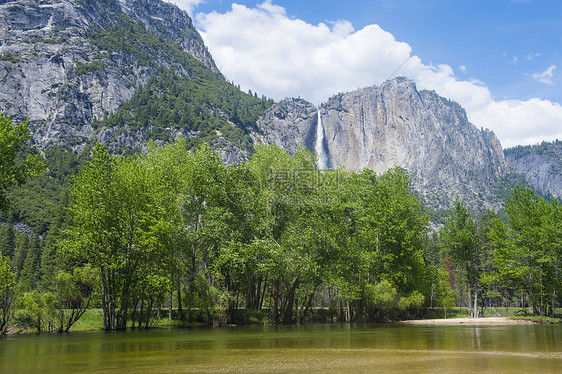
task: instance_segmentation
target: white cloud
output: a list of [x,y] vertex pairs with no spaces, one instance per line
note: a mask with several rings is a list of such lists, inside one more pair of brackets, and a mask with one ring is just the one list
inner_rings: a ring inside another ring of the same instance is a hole
[[535,59],[536,58],[541,56],[540,53],[536,52],[538,53],[533,54],[529,54],[525,57],[527,61],[531,61]]
[[463,65],[461,65],[458,67],[461,72],[466,73],[467,69],[467,67]]
[[553,83],[552,79],[553,77],[553,72],[556,68],[556,65],[552,65],[544,71],[540,73],[536,73],[531,75],[532,78],[542,83],[549,84],[547,85],[552,85]]
[[541,99],[496,101],[485,84],[475,79],[465,80],[458,79],[449,65],[428,65],[423,63],[419,57],[411,54],[412,50],[407,43],[396,41],[393,35],[373,24],[356,31],[349,21],[342,20],[314,25],[288,16],[284,8],[274,4],[270,0],[254,8],[234,4],[229,12],[222,14],[215,12],[204,14],[196,13],[196,22],[207,45],[219,67],[226,77],[242,87],[278,100],[288,97],[299,96],[318,104],[335,94],[381,83],[392,76],[403,75],[415,80],[418,88],[434,90],[441,95],[459,102],[467,111],[469,118],[476,126],[490,128],[498,135],[503,146],[534,143],[538,141],[562,138],[562,107],[558,104]]
[[191,16],[193,13],[193,9],[199,5],[200,4],[204,2],[204,0],[167,0],[167,2],[174,3],[180,8],[187,11]]

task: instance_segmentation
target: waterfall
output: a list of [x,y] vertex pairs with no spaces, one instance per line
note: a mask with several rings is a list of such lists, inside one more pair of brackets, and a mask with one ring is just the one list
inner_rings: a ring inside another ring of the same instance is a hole
[[316,129],[316,136],[315,151],[318,157],[318,166],[321,170],[327,168],[327,156],[326,158],[327,153],[324,146],[324,130],[321,118],[320,109],[318,106],[317,114],[318,112],[318,117]]

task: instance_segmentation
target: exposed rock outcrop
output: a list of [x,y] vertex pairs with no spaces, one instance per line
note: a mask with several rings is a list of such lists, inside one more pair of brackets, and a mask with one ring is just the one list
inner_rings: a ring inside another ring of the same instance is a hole
[[317,124],[317,109],[313,104],[301,99],[286,99],[270,107],[263,116],[258,119],[257,123],[258,131],[250,134],[252,139],[255,144],[275,144],[284,149],[290,153],[295,153],[299,146],[304,146],[313,153],[316,139],[315,131]]
[[[396,78],[376,87],[370,87],[332,97],[319,109],[324,129],[328,165],[334,168],[341,166],[356,172],[366,167],[380,174],[395,166],[404,167],[412,177],[413,186],[426,205],[436,210],[447,209],[456,197],[462,199],[476,212],[487,208],[498,209],[502,204],[495,191],[500,187],[500,181],[509,171],[499,142],[492,131],[478,129],[468,121],[465,111],[456,103],[439,96],[434,92],[417,90],[413,82],[405,78]],[[258,141],[277,144],[291,152],[300,143],[313,152],[316,139],[317,112],[313,105],[299,101],[286,101],[272,108],[258,123],[263,135],[253,137]]]
[[[145,84],[154,74],[158,66],[169,67],[175,63],[157,50],[151,50],[149,45],[139,45],[137,50],[129,48],[115,49],[105,45],[100,33],[105,32],[115,25],[125,25],[123,16],[142,25],[154,35],[177,44],[213,71],[219,72],[188,15],[174,5],[158,0],[24,0],[0,2],[0,111],[13,116],[18,122],[28,117],[34,130],[34,143],[41,148],[53,145],[60,145],[78,148],[95,133],[90,124],[96,119],[101,120],[131,98],[136,89]],[[158,64],[146,60],[145,56],[157,60]]]
[[523,175],[529,184],[546,196],[551,196],[562,200],[562,142],[557,141],[552,143],[543,143],[538,145],[512,148],[505,151],[506,157],[514,172]]
[[446,208],[457,197],[463,199],[475,210],[486,208],[499,208],[499,202],[490,199],[494,185],[508,170],[499,141],[491,131],[478,129],[468,121],[465,111],[456,103],[441,97],[431,91],[418,91],[413,81],[403,78],[396,78],[376,87],[371,87],[332,97],[321,109],[330,162],[333,167],[341,165],[348,169],[357,171],[366,168],[382,173],[392,167],[399,166],[407,170],[412,177],[413,185],[426,204],[436,209]]

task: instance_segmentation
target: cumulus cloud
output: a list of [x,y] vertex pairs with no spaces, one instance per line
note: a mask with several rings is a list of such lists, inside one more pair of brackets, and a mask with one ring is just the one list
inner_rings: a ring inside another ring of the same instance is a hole
[[[226,77],[242,87],[278,100],[288,97],[302,97],[316,104],[320,104],[336,93],[349,91],[361,87],[377,85],[394,76],[403,75],[413,79],[419,88],[434,90],[441,95],[459,102],[467,111],[470,120],[476,125],[492,129],[498,136],[504,146],[534,143],[538,141],[561,138],[562,108],[559,104],[540,99],[496,101],[485,84],[475,79],[463,80],[457,78],[449,64],[433,65],[423,63],[420,58],[412,54],[412,48],[406,43],[397,41],[394,36],[377,25],[369,25],[356,31],[350,22],[344,20],[328,21],[314,25],[287,15],[286,10],[268,0],[254,8],[233,4],[231,10],[223,14],[215,12],[196,14],[196,22],[207,45],[219,67]],[[553,68],[542,73],[548,80]]]
[[549,84],[547,85],[552,85],[553,83],[552,79],[553,77],[553,73],[556,68],[556,65],[552,65],[544,71],[540,73],[536,73],[531,75],[532,78],[542,83]]

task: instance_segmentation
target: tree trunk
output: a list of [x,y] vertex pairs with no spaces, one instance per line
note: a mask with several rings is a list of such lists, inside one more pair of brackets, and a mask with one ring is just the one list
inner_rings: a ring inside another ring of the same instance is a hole
[[472,311],[473,313],[472,306],[472,299],[470,283],[471,282],[467,281],[468,306],[468,310],[471,318],[472,317],[473,317]]
[[273,323],[278,323],[279,321],[279,279],[275,278],[272,283],[271,298],[270,313],[270,317]]
[[479,280],[475,279],[475,283],[474,298],[474,305],[473,312],[474,318],[478,318],[479,317],[478,312],[478,281]]
[[173,287],[170,288],[169,297],[169,304],[168,317],[171,321],[172,317],[172,311],[173,307],[172,303],[173,299]]
[[178,319],[181,320],[183,319],[182,300],[181,291],[181,283],[178,279],[177,291],[178,305]]
[[294,319],[293,318],[293,313],[294,299],[295,291],[298,286],[299,281],[298,277],[295,277],[292,282],[289,291],[288,290],[287,301],[285,307],[283,322],[285,324],[289,324],[293,323]]

